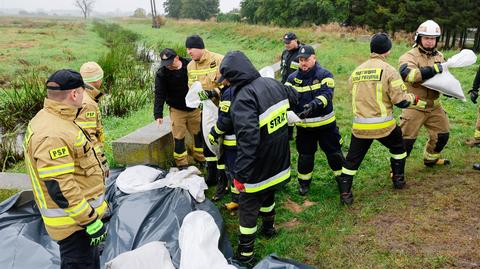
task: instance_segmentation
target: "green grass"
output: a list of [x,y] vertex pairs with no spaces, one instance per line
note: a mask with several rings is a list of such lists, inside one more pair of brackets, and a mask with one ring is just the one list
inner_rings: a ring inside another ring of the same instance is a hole
[[[459,187],[466,186],[465,182],[457,184],[455,180],[464,174],[472,180],[480,176],[470,171],[472,162],[478,160],[479,149],[469,149],[462,142],[473,135],[476,116],[476,106],[469,102],[464,103],[458,100],[440,97],[449,116],[451,127],[450,141],[442,154],[454,161],[451,166],[437,169],[425,168],[422,163],[423,146],[427,140],[425,129],[421,132],[411,156],[407,163],[407,180],[409,188],[400,192],[392,190],[388,176],[389,170],[389,152],[378,143],[374,142],[354,180],[355,205],[347,208],[339,205],[336,183],[322,152],[317,152],[312,189],[306,198],[298,195],[295,177],[297,156],[295,144],[291,142],[293,176],[291,182],[276,196],[277,224],[281,227],[279,236],[270,240],[259,238],[256,243],[257,256],[262,257],[272,252],[322,268],[437,268],[462,267],[462,261],[469,255],[452,253],[441,248],[445,243],[424,246],[425,242],[437,242],[427,238],[448,237],[442,233],[432,233],[429,229],[418,231],[412,228],[401,230],[401,239],[394,237],[395,225],[401,218],[390,224],[386,216],[402,216],[414,227],[430,224],[430,211],[442,217],[445,207],[435,203],[445,198],[445,193],[463,196],[465,192]],[[350,140],[351,117],[351,99],[346,81],[354,68],[369,57],[369,43],[348,35],[342,36],[336,33],[319,33],[309,28],[286,29],[273,27],[236,24],[219,24],[210,22],[170,21],[161,29],[151,29],[149,20],[118,20],[122,26],[140,34],[143,40],[153,47],[158,44],[182,46],[187,35],[196,33],[203,36],[208,50],[225,54],[228,50],[243,50],[258,68],[268,65],[277,60],[283,48],[280,38],[287,31],[294,30],[301,39],[310,43],[318,43],[317,56],[319,63],[334,74],[336,83],[334,102],[338,125],[345,142],[344,149],[346,153]],[[115,165],[111,151],[111,141],[153,121],[151,103],[142,109],[124,118],[106,117],[104,121],[107,136],[106,151],[110,164]],[[460,81],[465,92],[470,89],[478,64],[470,67],[450,70]],[[238,217],[222,211],[231,241],[236,246],[238,228]],[[388,61],[396,67],[399,56],[411,48],[408,44],[396,43]],[[299,204],[304,210],[296,213],[288,207],[293,203]],[[462,220],[471,218],[467,216],[452,224],[439,222],[434,224],[462,226]],[[455,248],[456,238],[448,238],[448,247]],[[307,200],[316,203],[312,206],[301,206]],[[478,250],[478,240],[471,243],[473,250]],[[449,182],[460,188],[455,188],[443,186]],[[456,52],[448,51],[444,55],[451,56]],[[478,253],[469,256],[473,259],[478,258]],[[388,246],[393,242],[400,246]],[[408,246],[416,247],[413,252]],[[465,204],[460,208],[468,208]],[[471,188],[478,187],[478,183]]]

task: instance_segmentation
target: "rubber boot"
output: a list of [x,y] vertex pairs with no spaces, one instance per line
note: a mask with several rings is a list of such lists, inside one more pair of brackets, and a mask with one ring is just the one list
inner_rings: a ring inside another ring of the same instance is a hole
[[274,226],[275,214],[268,216],[262,216],[263,222],[262,221],[262,226],[260,232],[261,235],[267,238],[271,238],[277,235],[277,231]]
[[432,167],[437,166],[447,165],[451,164],[450,160],[445,158],[437,158],[439,159],[431,160],[424,159],[424,165],[428,167]]
[[305,180],[299,179],[299,194],[303,196],[304,196],[308,193],[311,182],[311,180]]
[[207,162],[207,177],[206,182],[209,187],[215,185],[217,182],[217,171],[216,162]]
[[244,266],[248,268],[252,268],[255,265],[254,248],[255,235],[245,235],[241,234],[239,240],[239,242],[236,255],[235,257],[236,261],[240,263],[240,265]]
[[392,158],[390,158],[392,173],[391,180],[392,178],[393,187],[396,189],[400,189],[404,188],[405,184],[406,184],[404,174],[404,170],[405,166],[406,158],[400,159],[400,160]]
[[474,171],[475,170],[479,170],[480,172],[480,163],[474,163],[473,166]]
[[228,183],[225,171],[224,169],[218,169],[217,176],[216,192],[212,198],[213,201],[217,201],[221,199],[226,195],[228,191],[227,187]]
[[346,205],[350,205],[354,202],[353,194],[351,190],[353,179],[353,177],[348,175],[342,174],[342,175],[336,178],[336,179],[340,194],[340,200],[341,204]]

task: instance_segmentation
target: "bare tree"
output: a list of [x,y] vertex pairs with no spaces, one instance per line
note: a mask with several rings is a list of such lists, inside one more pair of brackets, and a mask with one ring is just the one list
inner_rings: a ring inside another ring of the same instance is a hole
[[74,5],[79,8],[80,8],[83,14],[85,20],[88,16],[89,16],[93,9],[93,8],[95,1],[96,0],[74,0]]

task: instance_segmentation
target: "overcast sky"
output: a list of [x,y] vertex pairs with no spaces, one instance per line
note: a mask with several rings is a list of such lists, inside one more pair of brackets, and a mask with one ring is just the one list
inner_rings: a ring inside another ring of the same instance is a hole
[[[74,9],[73,0],[0,0],[0,9],[10,9],[15,8],[24,9],[28,11],[35,11],[39,9],[47,10],[58,9]],[[98,12],[106,12],[119,10],[125,12],[129,12],[134,10],[137,8],[143,8],[148,11],[150,8],[150,0],[96,0],[94,10]],[[241,0],[220,0],[220,10],[223,12],[227,12],[234,8],[239,7]],[[163,13],[163,0],[156,0],[157,12]]]

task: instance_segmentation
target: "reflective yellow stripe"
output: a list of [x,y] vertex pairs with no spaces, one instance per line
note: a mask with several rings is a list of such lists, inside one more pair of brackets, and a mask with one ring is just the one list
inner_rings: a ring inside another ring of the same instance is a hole
[[405,158],[407,157],[407,153],[405,152],[401,154],[391,154],[391,157],[394,159],[400,160]]
[[335,170],[334,172],[333,170],[334,176],[340,176],[342,174],[342,170]]
[[104,74],[103,75],[103,70],[102,73],[96,76],[92,77],[83,78],[84,82],[90,83],[88,82],[94,82],[102,79]]
[[356,106],[356,99],[358,88],[357,89],[358,84],[356,82],[354,85],[353,83],[352,92],[352,111],[355,116],[357,111]]
[[185,152],[178,154],[180,153],[173,152],[174,159],[175,158],[182,158],[187,156],[188,155],[187,151],[183,151]]
[[414,69],[411,69],[411,70],[408,75],[407,78],[407,82],[413,83],[415,80],[416,71],[418,70]]
[[316,97],[316,98],[322,101],[322,102],[325,108],[327,106],[328,102],[325,96],[321,95],[319,96]]
[[86,210],[90,208],[90,206],[84,198],[78,205],[70,209],[65,209],[64,211],[68,213],[70,217],[74,217],[79,215],[85,211]]
[[192,147],[194,148],[192,149],[196,152],[204,153],[202,152],[204,151],[203,148]]
[[440,71],[438,65],[439,64],[435,64],[433,65],[434,67],[434,71],[435,69],[436,73],[439,73]]
[[88,121],[84,122],[76,122],[80,127],[85,128],[96,128],[97,126],[97,125],[96,121]]
[[287,118],[287,111],[289,107],[289,103],[287,99],[285,99],[270,107],[264,112],[259,116],[259,126],[260,128],[267,125],[267,129],[269,134],[270,134],[276,131],[280,128],[288,123]]
[[25,155],[25,161],[27,169],[33,188],[32,188],[39,203],[39,205],[38,205],[40,209],[48,207],[46,205],[46,203],[45,198],[35,171],[31,163],[29,155]]
[[357,170],[350,170],[344,167],[342,167],[342,173],[348,175],[354,176],[357,172]]
[[313,172],[313,171],[307,174],[301,174],[299,171],[297,177],[299,178],[297,179],[306,180],[310,180],[312,178]]
[[42,218],[45,224],[49,226],[65,226],[72,225],[76,224],[76,221],[70,217],[46,217],[42,215]]
[[332,117],[327,119],[323,121],[313,122],[300,122],[296,123],[296,126],[307,128],[318,127],[326,125],[331,123],[335,121],[337,117],[333,116]]
[[103,201],[101,205],[99,207],[95,208],[96,211],[98,215],[103,216],[105,212],[108,207],[108,203],[105,201]]
[[335,87],[335,83],[333,78],[324,78],[321,82],[322,85],[325,84],[327,85],[327,87],[333,88]]
[[398,79],[396,80],[395,80],[391,82],[391,86],[395,88],[396,87],[400,87],[405,84],[404,83],[403,80],[399,79]]
[[257,226],[256,226],[252,228],[250,228],[239,226],[240,232],[242,234],[246,235],[250,235],[256,233],[257,229]]
[[260,208],[260,212],[266,213],[270,212],[274,209],[275,205],[275,203],[274,203],[270,206],[266,207],[262,207]]
[[205,160],[208,162],[215,162],[219,159],[216,157],[205,157]]
[[219,135],[226,133],[224,131],[220,130],[217,126],[217,124],[214,125],[214,130],[217,134],[221,134]]
[[316,83],[308,86],[292,86],[294,85],[290,84],[296,91],[300,93],[316,90],[321,88],[321,84],[320,83]]
[[223,140],[223,145],[230,146],[235,146],[237,145],[236,140]]
[[218,65],[217,67],[205,69],[203,69],[189,70],[188,73],[189,76],[192,75],[194,76],[205,75],[212,73],[214,73],[218,71]]
[[435,160],[440,158],[441,157],[440,153],[433,153],[435,154],[429,153],[427,152],[425,148],[424,153],[424,159],[431,160]]
[[217,169],[222,170],[226,169],[225,168],[225,165],[223,164],[217,164]]
[[232,183],[232,186],[230,188],[231,193],[237,194],[241,194],[240,193],[233,185]]
[[279,173],[265,180],[258,183],[250,183],[244,184],[245,188],[245,192],[250,193],[258,192],[259,191],[263,190],[280,183],[290,178],[290,168],[287,168]]
[[41,168],[38,169],[38,173],[40,178],[43,178],[52,177],[69,173],[73,173],[74,171],[74,163],[72,162],[70,163],[64,164],[56,166],[52,166]]
[[382,83],[377,83],[376,86],[376,100],[378,104],[381,111],[381,116],[386,118],[387,114],[386,108],[383,102],[383,87]]
[[395,118],[386,122],[380,123],[353,123],[353,129],[364,130],[374,130],[386,128],[391,126],[392,125],[396,124]]

